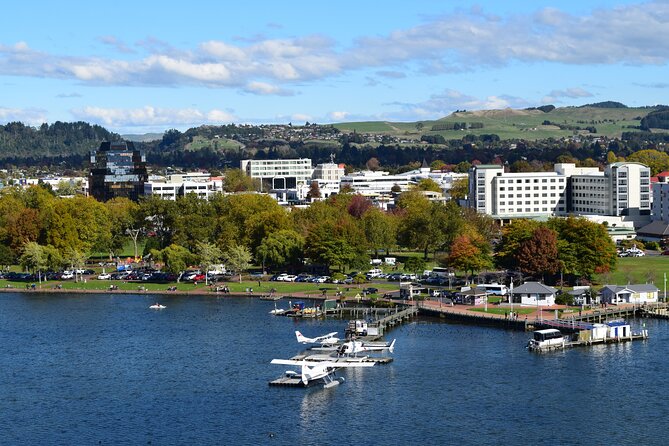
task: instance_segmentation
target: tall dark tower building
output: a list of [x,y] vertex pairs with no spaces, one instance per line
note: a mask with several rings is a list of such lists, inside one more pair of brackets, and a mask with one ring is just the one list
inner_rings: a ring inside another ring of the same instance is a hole
[[97,151],[91,152],[90,157],[91,168],[89,176],[89,191],[94,198],[100,201],[106,201],[116,197],[126,197],[136,202],[144,193],[144,184],[148,179],[145,156],[143,152],[136,149],[133,142],[103,142]]

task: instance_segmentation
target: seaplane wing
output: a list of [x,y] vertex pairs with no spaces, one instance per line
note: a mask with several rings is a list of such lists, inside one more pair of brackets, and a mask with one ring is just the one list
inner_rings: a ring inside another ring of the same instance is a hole
[[315,361],[276,359],[272,359],[271,364],[299,366],[333,368],[350,368],[371,367],[375,365],[375,362],[356,362],[322,361]]
[[338,333],[336,332],[329,333],[325,335],[313,338],[309,338],[302,335],[300,331],[295,331],[297,341],[303,344],[314,343],[319,343],[323,345],[335,344],[340,340],[334,336]]
[[273,364],[301,366],[301,373],[291,372],[291,376],[299,376],[303,384],[306,386],[311,382],[322,380],[325,384],[326,388],[337,384],[344,380],[342,379],[335,381],[333,377],[336,369],[343,368],[373,367],[376,363],[372,362],[345,362],[325,361],[319,362],[300,360],[294,360],[274,359],[270,362]]

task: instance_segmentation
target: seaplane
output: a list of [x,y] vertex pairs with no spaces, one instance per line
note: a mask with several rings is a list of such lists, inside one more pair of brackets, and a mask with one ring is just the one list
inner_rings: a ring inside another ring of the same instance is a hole
[[352,341],[345,342],[338,347],[336,351],[338,357],[355,357],[358,353],[371,352],[383,352],[387,351],[391,353],[394,353],[395,338],[391,343],[383,342],[374,342]]
[[300,331],[294,331],[298,342],[304,344],[319,344],[322,346],[331,346],[338,343],[340,340],[334,336],[339,332],[332,332],[325,335],[313,338],[309,338],[302,335]]
[[285,375],[287,379],[294,380],[306,387],[318,382],[322,382],[324,388],[328,388],[336,386],[345,381],[344,378],[335,376],[336,370],[340,368],[350,368],[371,367],[376,364],[373,362],[350,362],[322,361],[318,362],[301,360],[294,360],[274,359],[270,362],[273,364],[288,365],[301,367],[301,373],[293,371],[286,371]]

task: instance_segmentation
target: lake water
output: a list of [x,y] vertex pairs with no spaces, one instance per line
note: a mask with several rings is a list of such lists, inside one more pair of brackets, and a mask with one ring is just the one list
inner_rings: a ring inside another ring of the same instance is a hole
[[347,382],[332,389],[269,388],[268,383],[289,367],[268,364],[272,358],[287,358],[302,350],[293,337],[296,329],[311,337],[333,331],[344,332],[344,320],[311,321],[269,316],[274,303],[255,300],[174,296],[156,298],[168,307],[160,312],[147,309],[157,299],[144,295],[55,295],[0,293],[0,443],[9,445],[170,444],[292,444],[307,445],[352,444],[537,444],[638,445],[665,444],[667,405],[664,386],[669,358],[669,321],[645,321],[651,337],[648,341],[570,350],[539,355],[525,350],[528,333],[425,321],[408,324],[390,331],[388,338],[398,338],[393,364],[341,372]]

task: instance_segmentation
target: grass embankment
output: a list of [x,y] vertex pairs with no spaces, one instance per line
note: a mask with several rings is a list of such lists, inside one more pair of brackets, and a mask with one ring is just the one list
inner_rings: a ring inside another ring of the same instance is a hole
[[625,285],[623,284],[655,283],[660,289],[663,286],[664,274],[669,272],[669,256],[652,256],[621,258],[618,259],[616,270],[612,272],[598,275],[595,280],[597,284],[602,285],[610,284]]
[[[267,294],[271,289],[275,289],[277,294],[282,295],[301,294],[316,297],[322,296],[324,288],[327,296],[333,296],[338,291],[342,291],[345,297],[353,297],[369,286],[380,289],[378,295],[391,290],[398,290],[398,283],[392,283],[349,285],[279,282],[273,282],[261,281],[259,286],[257,281],[245,281],[239,282],[232,281],[228,282],[219,282],[218,285],[228,287],[232,294],[245,294],[249,288],[253,289],[254,295]],[[118,280],[99,280],[92,278],[85,281],[48,281],[41,284],[35,282],[36,288],[43,290],[53,290],[60,284],[64,290],[108,291],[111,285],[117,286],[119,291],[165,291],[170,287],[176,287],[176,291],[184,293],[195,292],[213,292],[204,282],[196,284],[190,283],[159,283],[137,282],[126,282]],[[12,281],[1,279],[0,288],[10,288],[18,290],[26,290],[26,285],[30,286],[32,282]]]

